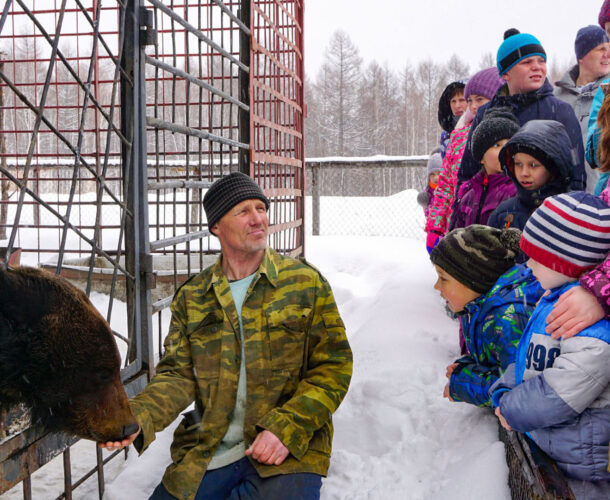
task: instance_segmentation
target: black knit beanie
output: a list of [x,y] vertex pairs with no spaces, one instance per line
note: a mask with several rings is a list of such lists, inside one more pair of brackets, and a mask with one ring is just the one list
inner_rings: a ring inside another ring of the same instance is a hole
[[258,184],[248,176],[240,172],[234,172],[219,179],[213,183],[204,196],[203,203],[209,228],[211,229],[227,212],[240,202],[251,199],[260,199],[265,203],[267,210],[269,207],[269,201]]
[[521,231],[515,228],[511,228],[502,230],[476,224],[463,228],[455,229],[448,233],[431,252],[430,257],[431,261],[469,289],[481,294],[487,293],[502,274],[515,265],[515,260],[520,251],[520,239]]
[[487,150],[497,142],[503,139],[509,139],[520,129],[520,124],[510,108],[506,107],[498,107],[486,110],[482,120],[473,132],[471,140],[471,150],[473,158],[477,163],[481,162],[483,157]]

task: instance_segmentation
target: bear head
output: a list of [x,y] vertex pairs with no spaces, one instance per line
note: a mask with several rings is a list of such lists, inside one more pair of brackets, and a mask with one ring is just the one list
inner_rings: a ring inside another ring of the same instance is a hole
[[84,293],[64,279],[38,269],[20,267],[0,272],[0,409],[22,402],[30,408],[33,422],[40,423],[49,431],[64,431],[80,437],[101,442],[120,440],[138,430],[138,424],[132,412],[120,378],[121,359],[110,327]]

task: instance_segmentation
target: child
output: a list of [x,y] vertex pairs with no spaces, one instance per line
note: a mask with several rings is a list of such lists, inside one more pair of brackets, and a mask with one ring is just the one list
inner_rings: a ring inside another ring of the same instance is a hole
[[446,375],[449,380],[443,395],[453,401],[461,401],[480,406],[490,406],[488,390],[508,365],[514,362],[517,343],[537,301],[543,292],[527,266],[514,264],[519,250],[520,231],[514,229],[500,230],[480,225],[472,225],[466,228],[456,229],[447,234],[431,252],[430,257],[437,271],[438,279],[435,285],[453,312],[458,313],[469,354],[447,367]]
[[472,224],[486,224],[491,214],[501,202],[516,195],[516,189],[511,179],[505,175],[499,161],[499,152],[506,143],[519,129],[519,124],[509,108],[494,108],[485,113],[484,118],[473,134],[471,145],[473,158],[484,166],[479,172],[461,186],[454,211],[453,224],[452,228],[466,227]]
[[427,171],[428,185],[426,189],[418,194],[417,199],[418,204],[424,209],[425,216],[427,217],[430,207],[434,200],[434,192],[438,184],[439,175],[442,167],[442,158],[440,152],[440,148],[436,148],[430,155],[427,164]]
[[447,151],[443,160],[443,169],[439,179],[438,186],[434,194],[434,199],[428,213],[425,229],[427,233],[426,245],[429,252],[447,232],[454,202],[457,180],[457,171],[461,161],[472,120],[481,106],[485,105],[502,85],[503,81],[499,76],[497,68],[491,67],[478,72],[470,78],[464,90],[464,95],[467,101],[467,111],[460,120],[464,119],[463,128],[456,124],[456,128],[451,134]]
[[553,120],[532,120],[523,125],[520,129],[506,144],[500,152],[500,162],[513,181],[517,190],[516,196],[501,203],[489,217],[488,225],[498,228],[515,227],[522,230],[527,220],[533,212],[547,197],[566,192],[570,184],[573,167],[572,152],[568,135],[563,124]]
[[464,94],[465,83],[462,81],[454,81],[445,88],[439,100],[438,109],[438,122],[442,129],[440,140],[441,156],[444,158],[447,148],[451,132],[454,130],[458,120],[462,115],[466,109],[466,101]]
[[541,300],[525,330],[519,346],[516,361],[489,391],[503,427],[527,433],[553,459],[566,475],[576,498],[610,498],[610,474],[607,469],[608,445],[610,434],[610,321],[602,319],[570,339],[556,340],[545,332],[546,319],[561,294],[577,285],[579,276],[604,260],[610,248],[610,207],[603,201],[586,192],[573,192],[548,198],[527,223],[521,239],[521,248],[530,258],[528,265],[547,293]]

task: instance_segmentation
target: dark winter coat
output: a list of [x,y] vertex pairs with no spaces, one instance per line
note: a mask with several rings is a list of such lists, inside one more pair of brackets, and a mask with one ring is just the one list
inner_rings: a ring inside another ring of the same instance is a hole
[[518,348],[515,364],[509,368],[490,390],[493,406],[499,406],[503,416],[512,428],[521,432],[528,432],[534,440],[558,465],[570,478],[588,481],[610,481],[610,474],[607,470],[608,444],[610,435],[610,321],[602,320],[583,330],[574,337],[564,340],[555,340],[545,331],[547,318],[560,296],[577,283],[570,283],[550,290],[550,295],[542,297],[524,332]]
[[[505,145],[500,152],[499,159],[508,176],[512,179],[517,191],[517,195],[501,203],[489,217],[488,225],[496,228],[515,227],[522,230],[526,222],[535,209],[548,197],[568,191],[570,184],[572,168],[572,159],[568,136],[564,126],[558,122],[550,120],[534,120],[525,124]],[[513,155],[520,151],[532,155],[540,161],[552,174],[551,180],[537,190],[526,190],[518,182],[515,176]]]
[[481,224],[486,225],[491,214],[500,203],[516,195],[516,189],[514,184],[510,178],[503,173],[488,175],[484,169],[480,169],[482,170],[461,186],[459,197],[455,210],[456,214],[454,219],[454,228],[466,227],[473,224]]
[[467,402],[479,406],[490,406],[488,392],[492,385],[509,365],[514,362],[519,341],[527,323],[543,290],[526,265],[516,265],[500,276],[492,288],[484,295],[468,303],[460,317],[461,324],[469,354],[457,360],[458,365],[451,375],[449,389],[451,398],[455,401]]
[[470,130],[467,144],[458,173],[458,184],[469,179],[478,172],[480,165],[473,159],[470,147],[472,135],[488,108],[507,106],[512,108],[521,125],[533,120],[554,120],[563,124],[567,132],[574,160],[570,175],[571,181],[570,186],[571,190],[585,190],[584,151],[580,125],[570,105],[553,95],[553,87],[546,79],[544,85],[538,90],[523,94],[508,95],[508,89],[506,85],[501,88],[492,100],[479,108]]
[[442,158],[444,159],[447,149],[451,133],[454,129],[460,117],[453,115],[451,108],[451,99],[456,90],[457,89],[465,89],[465,82],[461,81],[456,81],[449,84],[443,91],[439,100],[438,109],[438,122],[442,129],[440,140],[440,150]]

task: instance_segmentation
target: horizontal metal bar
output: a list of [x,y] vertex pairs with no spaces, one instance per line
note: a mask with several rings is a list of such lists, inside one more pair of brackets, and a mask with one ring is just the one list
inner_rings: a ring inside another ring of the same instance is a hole
[[229,139],[200,130],[194,129],[190,127],[169,122],[154,117],[148,116],[146,118],[147,126],[163,130],[167,130],[173,133],[178,133],[195,137],[214,142],[222,143],[231,146],[243,149],[250,149],[248,144]]
[[299,227],[303,224],[303,219],[296,219],[296,220],[283,223],[275,224],[269,226],[269,232],[268,230],[269,235],[274,234],[278,232]]
[[235,64],[244,71],[249,73],[249,68],[241,62],[230,53],[214,42],[209,38],[200,30],[186,21],[185,19],[180,16],[168,7],[158,0],[147,0],[147,1],[170,17],[176,22],[184,27],[185,29],[193,34],[202,41],[216,50],[225,57]]
[[291,166],[299,168],[303,167],[303,161],[298,159],[293,158],[289,158],[271,154],[265,153],[255,152],[255,150],[252,154],[252,161],[257,162],[273,164],[278,165],[284,165]]
[[[300,113],[302,112],[301,106],[295,101],[282,94],[276,90],[258,80],[254,80],[251,84],[255,87],[274,96],[275,97],[288,105],[292,108]],[[257,99],[257,103],[261,101],[260,99]]]
[[298,139],[302,139],[302,133],[301,133],[293,128],[278,124],[269,120],[254,114],[252,116],[252,120],[256,123],[260,125],[277,131],[277,132],[296,137]]
[[152,306],[152,313],[154,314],[170,306],[174,296],[170,296],[153,303]]
[[173,181],[163,182],[148,182],[148,190],[151,191],[155,190],[172,189],[206,189],[210,187],[212,183],[208,181],[200,181],[178,180]]
[[243,103],[234,97],[227,93],[186,72],[150,56],[146,55],[145,59],[146,63],[185,79],[192,83],[213,93],[234,104],[244,110],[249,112],[249,106]]
[[197,231],[199,232],[190,233],[161,240],[150,242],[150,250],[153,251],[183,243],[206,237],[211,234],[209,230]]

